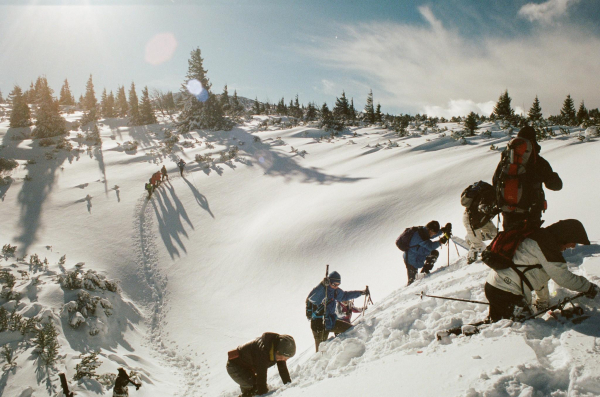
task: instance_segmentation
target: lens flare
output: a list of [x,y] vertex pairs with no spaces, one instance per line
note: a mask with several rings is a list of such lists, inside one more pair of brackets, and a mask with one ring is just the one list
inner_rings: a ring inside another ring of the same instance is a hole
[[192,79],[187,82],[186,87],[189,93],[196,97],[197,100],[201,102],[205,102],[208,98],[209,95],[207,90],[202,86],[201,82],[195,79]]
[[146,45],[145,52],[145,61],[153,65],[158,65],[171,59],[176,49],[178,44],[173,33],[162,33],[156,35],[150,39]]

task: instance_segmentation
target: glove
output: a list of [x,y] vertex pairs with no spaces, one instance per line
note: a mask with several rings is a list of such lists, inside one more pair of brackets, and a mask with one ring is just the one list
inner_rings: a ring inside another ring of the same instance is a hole
[[484,204],[480,204],[478,207],[479,212],[486,213],[484,214],[489,214],[491,213],[491,209],[489,205]]
[[443,236],[439,239],[440,244],[442,244],[442,245],[447,243],[448,241],[448,239],[445,235]]
[[136,384],[136,391],[140,389],[139,388],[141,387],[141,384]]
[[592,283],[590,287],[588,290],[585,294],[586,297],[590,299],[594,299],[600,291],[600,289],[597,285],[593,284]]
[[367,290],[363,290],[362,292],[361,290],[361,295],[363,295],[363,296],[368,294],[370,292]]
[[328,286],[330,285],[330,281],[328,277],[325,277],[322,282],[323,285],[327,287]]

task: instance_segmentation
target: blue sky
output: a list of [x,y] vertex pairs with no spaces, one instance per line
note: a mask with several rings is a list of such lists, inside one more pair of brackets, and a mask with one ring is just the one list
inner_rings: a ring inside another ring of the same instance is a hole
[[590,0],[506,1],[312,1],[239,0],[203,1],[154,0],[146,1],[0,1],[0,89],[5,97],[16,83],[25,88],[40,75],[46,75],[52,87],[58,92],[64,78],[68,79],[76,95],[82,93],[91,72],[98,96],[103,88],[115,90],[120,84],[177,91],[185,76],[190,50],[200,47],[214,92],[221,92],[225,84],[240,95],[274,102],[284,96],[287,102],[297,94],[301,102],[332,103],[343,90],[362,108],[370,88],[386,113],[424,113],[447,116],[465,114],[472,110],[487,114],[504,89],[508,89],[515,107],[528,109],[537,94],[546,115],[557,113],[566,95],[570,93],[578,105],[582,99],[590,107],[600,107],[600,1]]

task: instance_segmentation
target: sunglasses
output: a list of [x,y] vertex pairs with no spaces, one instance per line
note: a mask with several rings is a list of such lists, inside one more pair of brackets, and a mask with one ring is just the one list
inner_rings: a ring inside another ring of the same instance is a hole
[[331,283],[331,286],[336,287],[337,287],[341,284],[339,283]]

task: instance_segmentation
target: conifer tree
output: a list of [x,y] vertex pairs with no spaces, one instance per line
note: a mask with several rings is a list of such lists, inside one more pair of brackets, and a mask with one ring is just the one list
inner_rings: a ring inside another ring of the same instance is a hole
[[320,111],[320,120],[323,122],[327,122],[331,120],[332,118],[332,114],[328,107],[326,103],[323,103],[323,104]]
[[341,97],[337,98],[333,110],[333,116],[336,120],[340,120],[345,122],[350,120],[350,106],[344,91],[343,90]]
[[101,116],[106,118],[107,107],[107,103],[108,95],[106,89],[107,88],[104,88],[102,93],[100,102]]
[[66,124],[65,120],[60,114],[58,101],[52,97],[52,91],[49,87],[45,77],[38,80],[39,84],[36,83],[36,89],[38,96],[35,127],[32,134],[33,138],[46,138],[61,135],[66,133]]
[[293,113],[292,115],[297,118],[302,118],[303,114],[302,110],[300,106],[299,101],[298,94],[296,94],[293,106]]
[[33,82],[31,82],[29,90],[25,93],[27,103],[30,104],[35,104],[37,95],[36,96],[36,92],[35,87]]
[[375,113],[375,121],[378,122],[382,122],[382,117],[381,106],[378,102]]
[[176,109],[176,105],[174,99],[173,94],[170,90],[165,96],[165,106],[169,113],[170,115]]
[[80,96],[77,103],[80,107],[83,107],[84,100],[83,95],[80,95]]
[[255,98],[253,108],[253,113],[257,115],[260,115],[261,113],[261,108],[260,103],[257,98],[256,96]]
[[70,106],[75,105],[75,101],[72,93],[71,92],[67,79],[65,79],[62,87],[60,91],[59,104],[64,105]]
[[589,119],[589,113],[585,106],[584,102],[582,99],[579,109],[577,113],[577,120],[578,124],[582,124],[583,123]]
[[230,114],[231,107],[230,104],[230,99],[228,93],[227,85],[225,85],[224,88],[223,92],[220,97],[220,104],[222,111],[223,109],[224,114]]
[[502,94],[501,94],[497,103],[494,108],[492,115],[496,118],[500,119],[509,120],[509,122],[514,115],[514,111],[511,107],[511,99],[509,95],[507,90]]
[[116,105],[116,113],[118,117],[126,117],[128,114],[129,109],[129,105],[127,100],[124,86],[120,86],[117,91]]
[[4,100],[1,89],[0,91],[0,103],[4,103]]
[[356,121],[357,113],[354,105],[353,98],[351,98],[350,107],[350,109],[349,107],[351,121],[354,123],[355,119]]
[[106,109],[104,117],[109,118],[114,118],[115,116],[115,98],[113,93],[112,90],[111,90],[107,98],[106,103]]
[[140,113],[140,125],[156,124],[157,120],[152,107],[149,96],[148,87],[146,86],[142,91],[142,97],[139,111]]
[[315,105],[311,102],[309,102],[307,107],[306,118],[307,121],[313,121],[317,119],[317,109]]
[[535,99],[528,113],[528,119],[533,122],[538,122],[543,120],[542,110],[540,104],[537,94],[535,98]]
[[141,123],[139,109],[139,103],[138,98],[136,93],[135,84],[132,82],[129,93],[129,107],[128,112],[130,119],[130,125],[140,125]]
[[239,100],[236,89],[235,91],[234,89],[234,94],[231,99],[231,111],[233,115],[237,115],[241,113],[243,110],[243,108]]
[[99,116],[97,98],[96,100],[92,77],[91,73],[86,86],[86,90],[85,95],[83,98],[82,105],[84,113],[81,123],[86,124],[92,121],[96,121]]
[[10,116],[10,122],[9,127],[14,128],[27,127],[31,125],[31,115],[27,100],[24,95],[21,89],[17,84],[14,88],[9,94],[8,100],[12,104],[12,108]]
[[276,108],[276,112],[280,115],[287,115],[287,107],[285,104],[283,96],[280,101],[278,103]]
[[373,103],[373,94],[371,89],[370,91],[367,98],[366,104],[364,109],[365,113],[365,120],[371,124],[375,122],[375,113]]
[[576,113],[574,105],[574,101],[572,99],[569,94],[566,98],[563,104],[563,107],[560,112],[561,122],[566,125],[576,125],[577,121]]
[[[192,50],[190,58],[188,61],[188,71],[184,82],[181,89],[183,108],[181,113],[177,122],[177,127],[180,132],[187,132],[196,128],[202,128],[214,130],[221,129],[230,128],[231,126],[227,119],[224,118],[222,109],[219,103],[213,96],[211,92],[211,85],[206,74],[207,72],[203,66],[203,60],[200,49]],[[202,102],[188,91],[187,85],[190,80],[196,80],[200,82],[203,88],[207,91],[208,97],[205,102]]]
[[464,121],[464,126],[467,131],[468,131],[468,135],[471,136],[475,135],[475,131],[478,127],[477,121],[478,115],[473,112],[470,112]]

